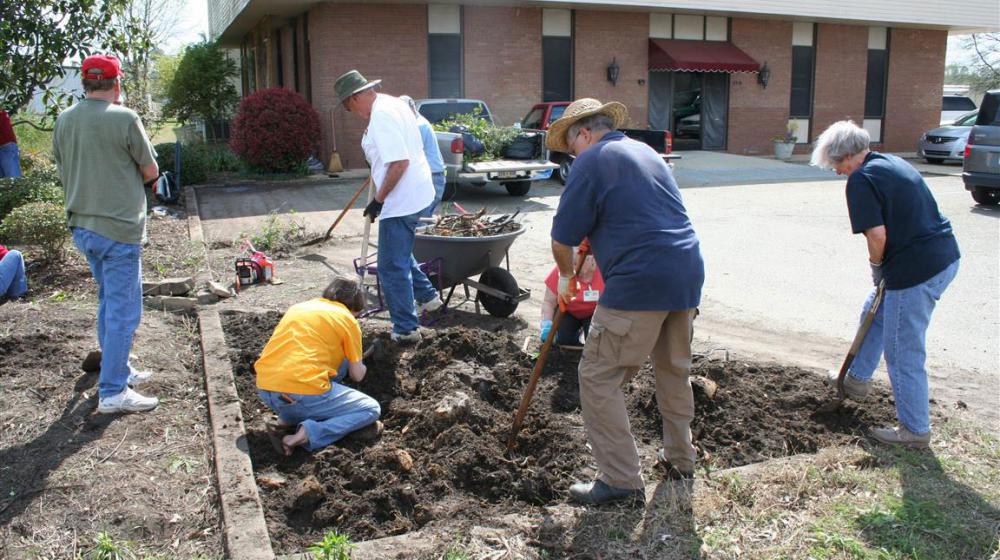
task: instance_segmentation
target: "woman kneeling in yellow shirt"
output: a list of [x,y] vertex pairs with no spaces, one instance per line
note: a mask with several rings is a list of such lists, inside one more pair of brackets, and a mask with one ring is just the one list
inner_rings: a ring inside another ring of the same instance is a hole
[[333,443],[350,433],[375,422],[381,416],[378,401],[361,392],[338,383],[347,374],[356,383],[361,382],[367,371],[362,359],[362,332],[354,315],[364,308],[364,295],[355,279],[338,276],[324,291],[322,297],[291,306],[280,321],[255,365],[258,393],[263,402],[276,413],[282,424],[287,426],[298,425],[296,433],[282,437],[282,446],[285,454],[289,456],[297,445],[313,452]]

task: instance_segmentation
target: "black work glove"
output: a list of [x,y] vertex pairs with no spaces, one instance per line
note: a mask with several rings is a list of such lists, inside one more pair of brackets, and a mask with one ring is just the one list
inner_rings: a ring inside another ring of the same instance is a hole
[[883,278],[883,272],[881,263],[877,264],[875,263],[869,262],[870,265],[873,283],[876,287],[880,284]]
[[364,211],[363,215],[369,218],[372,224],[380,214],[383,207],[383,203],[373,198],[371,202],[367,206]]

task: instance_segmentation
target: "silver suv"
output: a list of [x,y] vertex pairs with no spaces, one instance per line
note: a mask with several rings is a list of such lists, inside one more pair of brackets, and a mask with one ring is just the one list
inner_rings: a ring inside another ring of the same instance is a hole
[[993,206],[1000,204],[1000,90],[994,90],[986,93],[980,105],[979,114],[969,136],[964,155],[963,178],[966,190],[970,191],[974,200],[979,204]]

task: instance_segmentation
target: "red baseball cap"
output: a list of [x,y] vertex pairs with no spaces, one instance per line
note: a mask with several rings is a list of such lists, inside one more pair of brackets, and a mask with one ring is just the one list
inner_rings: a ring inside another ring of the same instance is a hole
[[81,71],[83,79],[109,79],[125,75],[121,72],[120,61],[114,55],[90,55],[83,61]]

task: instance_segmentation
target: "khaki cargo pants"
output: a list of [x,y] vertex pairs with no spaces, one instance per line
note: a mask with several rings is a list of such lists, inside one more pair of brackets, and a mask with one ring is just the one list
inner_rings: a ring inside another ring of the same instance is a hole
[[622,388],[638,371],[647,358],[651,355],[656,385],[656,399],[663,422],[663,442],[666,458],[681,470],[694,470],[695,450],[691,442],[690,422],[693,418],[694,402],[689,376],[691,367],[691,341],[695,309],[679,311],[622,311],[597,305],[579,368],[580,396],[585,427],[599,471],[598,479],[613,487],[635,489],[644,488],[637,447],[631,429]]

